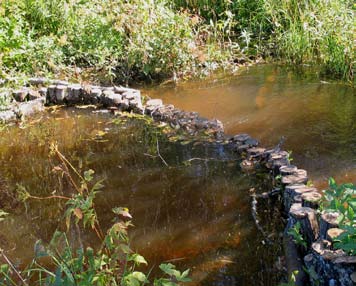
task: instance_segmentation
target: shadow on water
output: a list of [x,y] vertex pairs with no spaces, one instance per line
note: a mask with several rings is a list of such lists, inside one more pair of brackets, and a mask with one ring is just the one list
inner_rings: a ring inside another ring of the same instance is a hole
[[275,146],[282,136],[286,138],[283,148],[287,150],[291,150],[294,161],[299,167],[307,169],[313,181],[317,186],[324,187],[328,177],[333,176],[342,181],[356,181],[356,89],[346,85],[335,82],[320,82],[312,72],[299,74],[285,66],[260,65],[244,71],[238,76],[219,77],[208,80],[183,83],[174,88],[170,87],[155,87],[146,89],[145,93],[153,98],[159,97],[179,108],[187,110],[194,110],[209,118],[216,118],[222,121],[228,134],[248,133],[262,142],[263,146]]
[[[0,141],[0,173],[4,180],[8,194],[14,194],[17,184],[25,187],[32,195],[43,196],[51,194],[69,194],[71,190],[66,180],[53,173],[51,169],[59,163],[48,155],[50,142],[57,141],[60,150],[70,161],[82,171],[92,168],[96,171],[96,179],[104,179],[106,189],[98,195],[96,206],[99,211],[99,218],[103,226],[109,226],[112,219],[111,207],[120,206],[128,207],[133,216],[134,227],[130,233],[133,248],[146,257],[150,265],[158,265],[163,261],[171,261],[181,268],[192,268],[192,285],[277,285],[283,273],[279,232],[283,226],[280,217],[273,206],[267,207],[270,202],[261,202],[261,221],[275,243],[269,246],[256,228],[251,215],[249,190],[252,186],[259,191],[266,191],[271,187],[268,179],[263,176],[242,174],[235,156],[227,145],[203,142],[171,142],[155,128],[138,119],[122,120],[114,124],[109,115],[68,109],[42,115],[33,125],[29,122],[24,128],[9,128],[3,132]],[[14,206],[1,202],[3,208],[10,209],[11,214],[2,224],[0,234],[0,247],[4,248],[15,262],[20,265],[32,258],[34,241],[41,239],[48,241],[57,227],[63,228],[63,201],[30,201],[24,206],[20,205]],[[96,244],[95,238],[71,229],[70,236],[74,242],[80,240]],[[161,155],[169,166],[165,165],[157,153],[157,141]]]

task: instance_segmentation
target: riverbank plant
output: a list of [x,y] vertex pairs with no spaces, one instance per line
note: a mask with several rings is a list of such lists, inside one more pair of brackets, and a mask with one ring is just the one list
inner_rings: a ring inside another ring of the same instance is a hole
[[221,1],[211,0],[175,0],[176,5],[199,15],[205,19],[206,23],[232,23],[227,36],[242,47],[249,55],[271,57],[296,65],[311,64],[320,66],[322,73],[354,81],[355,66],[356,62],[355,37],[356,31],[355,10],[356,6],[352,0],[306,0],[300,1],[290,0],[286,1],[270,0],[241,0],[235,1],[225,0]]
[[[149,275],[140,270],[143,266],[148,264],[144,257],[133,251],[130,247],[128,231],[131,226],[131,216],[128,209],[119,207],[113,208],[113,224],[105,232],[101,227],[95,208],[95,199],[97,194],[103,187],[101,180],[94,183],[94,170],[85,171],[82,175],[58,150],[54,144],[51,151],[59,160],[59,165],[54,168],[54,172],[58,173],[60,178],[68,180],[73,190],[72,196],[51,195],[47,197],[35,197],[28,193],[24,187],[19,188],[19,198],[24,201],[31,199],[43,200],[58,199],[66,201],[64,218],[67,231],[55,231],[50,242],[37,241],[34,248],[35,255],[31,263],[23,270],[18,270],[13,262],[9,259],[4,250],[0,250],[0,255],[6,263],[0,266],[0,285],[6,286],[25,285],[67,286],[82,285],[113,286],[117,285],[126,286],[137,286],[149,284],[157,286],[176,286],[180,283],[191,281],[188,277],[189,270],[181,272],[172,264],[161,264],[159,268],[163,274],[159,277],[150,282]],[[68,235],[73,228],[83,232],[93,232],[100,243],[97,247],[92,247],[86,242],[81,240],[81,236],[77,234],[74,241],[69,239]],[[6,213],[0,211],[1,220],[5,217]],[[80,248],[73,248],[74,244],[79,244]]]
[[0,2],[0,78],[10,81],[14,78],[38,75],[41,76],[66,78],[70,80],[106,82],[111,81],[126,83],[131,81],[176,79],[204,74],[219,67],[231,67],[236,63],[242,63],[255,58],[275,59],[295,65],[319,65],[323,73],[353,81],[355,66],[355,6],[351,0],[307,0],[299,1],[253,0],[223,1],[209,0],[134,0],[130,1],[114,0],[37,0],[5,0]]
[[339,212],[338,222],[339,228],[341,228],[344,232],[334,240],[334,246],[339,249],[341,249],[352,255],[356,255],[356,187],[352,184],[342,184],[338,185],[333,178],[329,178],[329,188],[324,193],[324,200],[321,207],[324,211]]

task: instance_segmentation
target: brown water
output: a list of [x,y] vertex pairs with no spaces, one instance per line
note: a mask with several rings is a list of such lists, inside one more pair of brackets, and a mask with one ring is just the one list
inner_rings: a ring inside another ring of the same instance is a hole
[[[50,170],[59,162],[48,156],[50,143],[56,141],[61,151],[76,166],[82,171],[91,168],[96,171],[96,179],[104,179],[105,189],[98,196],[96,206],[99,211],[99,218],[103,226],[109,226],[113,216],[110,210],[116,206],[124,206],[130,209],[135,227],[131,229],[132,248],[145,256],[151,265],[157,266],[164,261],[172,261],[181,269],[191,268],[193,285],[277,285],[281,276],[279,269],[281,249],[278,233],[282,226],[278,213],[270,202],[261,202],[261,223],[275,244],[267,245],[265,239],[257,230],[251,215],[249,189],[253,187],[260,191],[270,190],[269,182],[264,177],[243,174],[238,167],[238,161],[228,146],[201,142],[171,142],[154,128],[138,120],[124,120],[115,125],[108,114],[92,114],[87,110],[66,109],[51,113],[47,113],[20,128],[15,126],[2,131],[0,139],[0,175],[2,179],[0,205],[11,213],[1,224],[0,245],[16,264],[26,263],[33,256],[33,244],[39,239],[48,241],[56,228],[63,225],[63,205],[57,201],[30,201],[24,206],[11,199],[17,184],[25,187],[32,195],[43,196],[53,193],[60,194],[69,192],[68,183]],[[96,243],[94,237],[81,233],[82,239],[88,243]],[[157,155],[157,139],[162,157],[168,162],[168,168]],[[72,230],[69,236],[78,241],[78,233]]]
[[281,137],[285,137],[284,150],[291,150],[294,161],[299,167],[307,169],[314,184],[325,188],[328,177],[332,176],[341,181],[350,181],[356,183],[356,90],[344,84],[320,82],[313,73],[299,74],[285,67],[264,65],[250,68],[237,76],[225,76],[213,78],[209,80],[182,83],[173,89],[171,86],[147,88],[144,92],[152,98],[159,97],[181,109],[197,111],[205,117],[220,119],[224,124],[226,133],[233,135],[239,133],[248,133],[261,141],[263,146],[273,146],[277,144]]

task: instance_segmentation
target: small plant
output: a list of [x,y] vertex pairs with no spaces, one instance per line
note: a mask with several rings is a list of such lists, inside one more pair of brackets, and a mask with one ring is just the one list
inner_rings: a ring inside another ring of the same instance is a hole
[[287,159],[289,163],[290,163],[294,160],[292,156],[292,151],[288,151]]
[[[128,230],[132,225],[130,220],[132,217],[127,208],[118,207],[113,209],[114,220],[112,226],[104,233],[100,225],[94,204],[96,195],[103,186],[101,181],[93,182],[94,170],[85,171],[82,176],[74,167],[58,150],[56,145],[51,145],[51,153],[57,156],[61,163],[53,169],[60,173],[61,177],[66,176],[70,182],[74,192],[70,197],[51,196],[39,198],[30,195],[24,188],[20,188],[23,200],[30,199],[61,199],[66,200],[66,209],[64,213],[64,217],[68,231],[73,224],[79,229],[80,225],[83,230],[93,231],[101,242],[100,248],[95,249],[89,246],[84,247],[81,241],[79,249],[74,249],[73,245],[67,236],[66,232],[56,231],[49,243],[45,244],[41,241],[37,241],[35,245],[35,255],[31,263],[21,272],[13,265],[2,249],[0,253],[7,263],[0,266],[0,285],[13,286],[17,285],[60,286],[94,285],[99,286],[137,286],[149,284],[149,275],[135,269],[142,265],[147,265],[145,258],[131,249],[128,234]],[[182,272],[176,270],[173,264],[161,264],[159,267],[163,273],[162,277],[154,279],[153,284],[159,286],[175,286],[182,282],[189,282],[189,270]],[[0,220],[6,213],[0,211]]]
[[296,270],[292,272],[289,278],[287,283],[281,283],[277,286],[296,286],[296,276],[297,276],[299,272],[300,271]]
[[334,239],[334,245],[336,248],[344,250],[346,252],[351,255],[356,255],[356,228],[354,224],[353,226],[347,225],[342,225],[341,227],[344,231],[344,232]]
[[289,229],[287,233],[291,236],[296,244],[299,245],[303,246],[304,250],[305,249],[307,248],[307,244],[302,235],[301,231],[301,227],[300,222],[297,222],[293,227]]
[[355,223],[356,217],[355,218],[356,204],[356,189],[354,185],[349,183],[345,184],[338,185],[333,178],[329,178],[329,189],[324,192],[324,196],[325,200],[323,201],[322,208],[327,211],[339,212],[340,214],[338,219],[338,223],[341,224],[351,225]]
[[341,249],[348,253],[352,255],[356,255],[356,187],[352,184],[344,184],[338,185],[333,178],[329,178],[329,189],[324,192],[324,200],[320,208],[326,211],[338,212],[339,216],[337,222],[340,228],[344,230],[344,232],[336,238],[334,240],[334,246],[339,249]]

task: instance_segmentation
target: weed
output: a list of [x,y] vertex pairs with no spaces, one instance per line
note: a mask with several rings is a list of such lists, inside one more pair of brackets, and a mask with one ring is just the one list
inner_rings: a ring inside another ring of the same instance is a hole
[[301,227],[300,222],[297,222],[293,227],[288,230],[288,234],[292,237],[296,244],[299,245],[303,246],[305,250],[307,248],[307,244],[302,235],[300,229],[301,231]]
[[325,199],[322,204],[321,208],[326,211],[331,211],[339,213],[338,222],[339,227],[345,231],[334,240],[334,247],[341,249],[352,255],[356,255],[356,187],[352,184],[344,184],[338,185],[333,178],[329,178],[329,189],[324,192]]
[[[20,272],[1,249],[0,255],[8,262],[0,266],[0,285],[17,285],[21,283],[25,285],[61,285],[65,286],[86,285],[109,286],[107,285],[137,286],[149,284],[148,275],[135,269],[141,265],[147,265],[145,258],[131,250],[128,234],[128,230],[132,225],[130,220],[131,216],[127,208],[113,208],[114,220],[112,226],[104,233],[99,222],[94,205],[96,195],[103,186],[101,181],[94,182],[94,170],[87,170],[82,174],[59,152],[56,145],[52,145],[51,153],[59,159],[60,165],[55,167],[54,171],[67,178],[75,191],[70,197],[56,197],[52,196],[41,198],[34,197],[26,193],[25,188],[20,188],[23,199],[66,199],[66,209],[64,215],[68,232],[71,227],[72,223],[78,228],[81,223],[84,230],[93,231],[102,244],[97,250],[89,246],[74,249],[65,232],[55,231],[50,242],[46,245],[41,241],[37,241],[35,245],[35,256],[30,265]],[[162,277],[154,279],[153,284],[159,286],[176,286],[181,282],[189,282],[189,270],[182,272],[176,270],[173,264],[161,264],[159,267],[163,273]],[[50,263],[45,263],[45,258],[49,259]],[[1,217],[6,214],[0,212]]]

